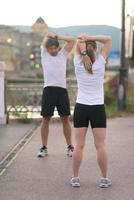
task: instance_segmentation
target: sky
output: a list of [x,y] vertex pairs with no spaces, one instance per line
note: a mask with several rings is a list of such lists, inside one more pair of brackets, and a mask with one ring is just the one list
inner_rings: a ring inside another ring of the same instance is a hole
[[[0,20],[0,24],[9,25],[27,25],[31,26],[35,22],[38,17],[42,17],[45,21],[50,27],[63,27],[77,25],[93,25],[103,24],[117,27],[121,28],[121,0],[65,0],[32,0],[34,1],[29,0],[25,0],[21,1],[17,0],[1,0]],[[130,14],[134,16],[134,0],[126,0],[126,14]]]

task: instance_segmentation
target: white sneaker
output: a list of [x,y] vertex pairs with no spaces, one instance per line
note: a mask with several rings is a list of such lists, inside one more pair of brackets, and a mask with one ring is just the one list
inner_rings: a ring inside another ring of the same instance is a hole
[[44,157],[48,155],[47,147],[43,146],[45,147],[40,148],[40,150],[37,155],[37,157]]
[[72,187],[80,187],[80,178],[78,177],[72,177],[70,183]]
[[102,188],[107,188],[111,186],[111,182],[110,179],[102,177],[100,180],[99,187]]
[[74,148],[72,145],[68,145],[67,150],[67,151],[66,155],[70,157],[72,157],[72,155]]

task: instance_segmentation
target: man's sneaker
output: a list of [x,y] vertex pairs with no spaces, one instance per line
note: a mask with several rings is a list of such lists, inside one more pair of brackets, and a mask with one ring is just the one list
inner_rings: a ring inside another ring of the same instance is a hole
[[107,188],[111,186],[111,181],[107,178],[101,178],[99,185],[100,188]]
[[37,155],[39,157],[44,157],[48,155],[47,147],[46,146],[42,146],[44,147],[40,148],[40,150]]
[[72,177],[70,183],[72,187],[80,187],[80,181],[79,177]]
[[71,145],[68,145],[67,150],[67,154],[66,152],[67,156],[72,157],[72,153],[74,149],[75,148]]

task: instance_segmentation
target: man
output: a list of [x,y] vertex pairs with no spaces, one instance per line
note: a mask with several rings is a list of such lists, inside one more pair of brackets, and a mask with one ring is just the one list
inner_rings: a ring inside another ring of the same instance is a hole
[[[62,122],[64,135],[66,140],[67,146],[67,155],[70,156],[72,155],[73,147],[71,141],[71,129],[69,117],[70,113],[70,107],[68,95],[66,87],[66,66],[68,53],[72,50],[75,41],[74,37],[68,36],[57,36],[53,33],[49,32],[45,36],[43,40],[43,46],[41,54],[42,63],[44,76],[44,87],[42,99],[42,106],[41,115],[43,116],[41,129],[42,145],[42,146],[38,154],[38,157],[43,157],[47,155],[48,154],[47,147],[48,138],[49,132],[49,125],[52,115],[53,117],[55,107],[56,107],[60,116]],[[66,45],[64,47],[60,48],[59,41],[60,40],[66,41]]]

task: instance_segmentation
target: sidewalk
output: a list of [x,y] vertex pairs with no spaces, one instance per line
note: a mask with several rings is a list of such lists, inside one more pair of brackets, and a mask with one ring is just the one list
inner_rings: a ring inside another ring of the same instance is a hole
[[9,123],[9,124],[4,125],[0,125],[0,162],[7,154],[18,142],[21,138],[36,126],[36,123],[32,122],[27,124],[21,123],[14,120],[10,120]]
[[50,134],[48,147],[49,151],[49,156],[45,158],[37,158],[37,153],[41,144],[40,137],[40,126],[35,132],[32,138],[9,168],[5,172],[0,178],[0,199],[3,200],[43,200],[108,200],[134,200],[134,158],[133,154],[134,150],[134,116],[129,116],[131,117],[108,119],[107,140],[109,155],[109,176],[112,181],[112,186],[107,189],[101,189],[98,187],[99,175],[99,170],[96,161],[96,154],[93,142],[93,138],[91,133],[87,135],[87,139],[86,146],[84,150],[84,155],[83,164],[80,172],[81,184],[81,188],[73,188],[68,184],[72,174],[71,163],[71,158],[66,157],[65,153],[66,147],[65,140],[62,133],[62,128],[60,122],[52,122],[50,129]]

